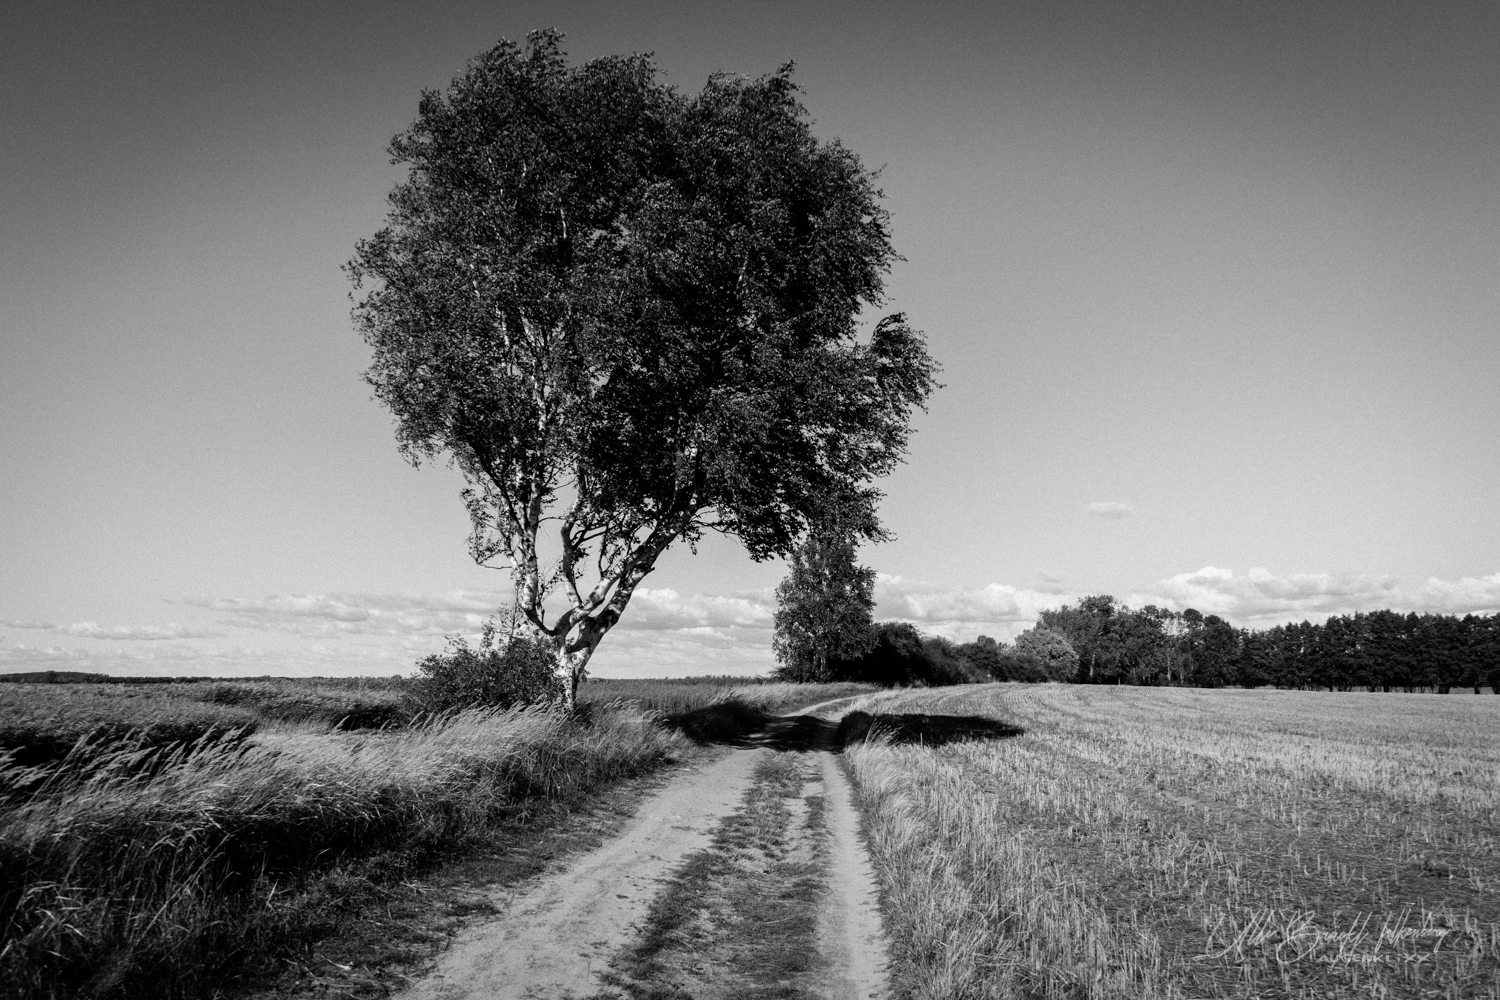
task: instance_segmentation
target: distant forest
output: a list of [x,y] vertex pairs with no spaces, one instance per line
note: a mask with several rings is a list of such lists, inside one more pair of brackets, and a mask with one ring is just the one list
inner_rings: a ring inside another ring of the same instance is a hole
[[[1042,612],[1036,628],[1018,638],[1015,646],[981,650],[986,640],[954,648],[961,655],[992,660],[1002,669],[1037,650],[1048,652],[1056,647],[1042,631],[1064,638],[1077,658],[1070,680],[1078,682],[1209,687],[1227,686],[1401,692],[1500,689],[1500,615],[1449,615],[1402,613],[1386,610],[1331,617],[1324,624],[1285,624],[1265,630],[1238,629],[1221,618],[1189,609],[1180,613],[1149,606],[1133,609],[1107,596],[1089,596],[1076,604]],[[1064,650],[1052,670],[1053,676],[1072,662]]]
[[[1438,692],[1500,690],[1500,615],[1404,614],[1388,610],[1333,617],[1319,625],[1305,621],[1262,630],[1238,628],[1219,617],[1191,610],[1175,612],[1151,606],[1134,609],[1107,596],[1088,596],[1078,603],[1042,612],[1036,625],[1008,644],[983,635],[964,644],[920,633],[909,622],[873,622],[873,649],[854,659],[831,659],[825,679],[862,681],[890,685],[944,685],[992,680],[1205,687],[1269,687],[1339,691]],[[789,679],[808,679],[784,667],[778,673]]]

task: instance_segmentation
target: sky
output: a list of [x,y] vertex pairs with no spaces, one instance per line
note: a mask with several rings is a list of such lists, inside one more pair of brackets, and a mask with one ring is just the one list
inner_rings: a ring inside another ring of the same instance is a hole
[[[717,70],[760,76],[793,59],[817,135],[841,140],[879,174],[898,252],[882,312],[905,311],[943,367],[943,386],[917,421],[907,463],[884,481],[883,519],[895,539],[860,552],[879,573],[876,614],[954,638],[1013,637],[1042,610],[1090,593],[1218,614],[1249,627],[1379,607],[1463,614],[1500,607],[1500,8],[1492,3],[758,3],[62,3],[7,5],[0,15],[0,671],[72,669],[121,674],[397,674],[480,624],[508,593],[504,573],[471,564],[457,472],[402,461],[386,414],[361,379],[369,354],[350,324],[345,260],[384,220],[386,193],[401,179],[384,146],[413,119],[422,89],[443,87],[481,50],[546,26],[563,30],[571,59],[652,51],[667,81],[691,93]],[[758,673],[771,669],[771,592],[786,566],[753,562],[731,538],[669,551],[594,658],[596,676]]]

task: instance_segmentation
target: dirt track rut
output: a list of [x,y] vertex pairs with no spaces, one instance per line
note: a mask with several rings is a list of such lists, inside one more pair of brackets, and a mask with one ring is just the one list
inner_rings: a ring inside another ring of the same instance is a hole
[[432,973],[404,995],[415,1000],[450,1000],[513,997],[529,1000],[588,996],[602,988],[599,978],[614,953],[630,939],[660,885],[687,854],[707,846],[719,820],[737,808],[761,750],[733,750],[717,760],[683,773],[643,805],[621,835],[515,896],[492,900],[502,913],[498,919],[471,927],[458,934]]
[[[403,994],[407,1000],[489,1000],[496,998],[551,1000],[615,995],[605,984],[611,958],[636,939],[652,901],[689,856],[708,847],[721,821],[737,811],[752,785],[757,764],[771,749],[734,749],[711,761],[683,772],[643,805],[620,835],[556,873],[543,877],[517,893],[492,899],[500,916],[461,931],[429,975]],[[826,966],[827,996],[833,1000],[884,998],[886,949],[870,866],[861,841],[849,783],[833,754],[818,753],[826,804],[829,866],[826,893],[817,918],[817,948]]]

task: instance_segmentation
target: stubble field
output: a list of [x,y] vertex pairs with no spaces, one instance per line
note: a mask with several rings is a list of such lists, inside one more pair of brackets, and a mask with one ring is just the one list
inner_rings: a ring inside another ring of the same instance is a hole
[[1013,739],[925,746],[870,742],[847,753],[863,797],[866,827],[895,947],[896,993],[916,997],[1500,997],[1500,698],[1047,686],[988,685],[878,695],[852,707],[872,712],[990,717],[1027,730]]

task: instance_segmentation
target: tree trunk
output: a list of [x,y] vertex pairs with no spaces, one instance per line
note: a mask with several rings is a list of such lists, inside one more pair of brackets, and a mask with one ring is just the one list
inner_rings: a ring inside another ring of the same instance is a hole
[[562,685],[563,706],[570,713],[575,710],[577,702],[577,692],[585,673],[586,667],[598,642],[589,644],[570,652],[567,648],[567,639],[559,639],[555,652],[556,662],[555,671]]

